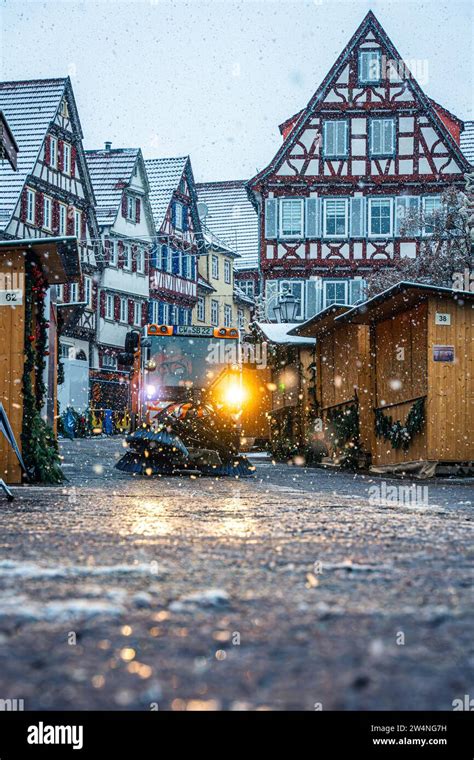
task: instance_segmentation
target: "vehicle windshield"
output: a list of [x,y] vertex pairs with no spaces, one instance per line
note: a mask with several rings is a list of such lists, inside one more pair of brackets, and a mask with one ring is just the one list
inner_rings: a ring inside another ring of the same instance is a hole
[[238,363],[237,349],[238,341],[233,339],[216,339],[208,337],[172,336],[153,336],[151,340],[150,357],[150,364],[157,367],[150,372],[150,381],[162,387],[209,388],[220,375],[225,367]]

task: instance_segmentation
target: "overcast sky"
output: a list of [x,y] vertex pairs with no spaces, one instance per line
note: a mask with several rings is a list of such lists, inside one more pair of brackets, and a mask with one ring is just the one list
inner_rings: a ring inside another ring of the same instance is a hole
[[35,0],[0,0],[0,80],[71,76],[87,148],[102,147],[105,140],[111,140],[114,147],[141,147],[146,158],[190,154],[196,180],[247,179],[269,162],[281,142],[277,125],[305,105],[369,9],[373,10],[405,61],[416,60],[426,93],[463,119],[473,118],[474,66],[473,39],[473,2],[434,0],[426,2],[346,0],[273,0],[175,1],[158,0],[119,2],[115,0],[43,2]]

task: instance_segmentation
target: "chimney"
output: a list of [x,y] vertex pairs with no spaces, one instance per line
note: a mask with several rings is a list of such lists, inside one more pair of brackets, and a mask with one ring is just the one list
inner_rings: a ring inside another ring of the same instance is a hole
[[112,144],[110,141],[106,141],[105,144],[105,150],[110,152]]

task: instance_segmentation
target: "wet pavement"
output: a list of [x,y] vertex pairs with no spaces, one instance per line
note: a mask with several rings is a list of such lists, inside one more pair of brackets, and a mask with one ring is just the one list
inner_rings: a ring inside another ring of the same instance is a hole
[[473,590],[473,481],[457,479],[419,482],[416,502],[395,504],[384,502],[388,487],[405,485],[400,481],[277,464],[261,456],[255,457],[256,475],[252,480],[132,477],[112,467],[123,451],[119,438],[63,442],[64,469],[69,481],[62,487],[17,487],[13,504],[0,500],[0,699],[23,699],[25,709],[160,709],[451,710],[453,700],[474,693]]

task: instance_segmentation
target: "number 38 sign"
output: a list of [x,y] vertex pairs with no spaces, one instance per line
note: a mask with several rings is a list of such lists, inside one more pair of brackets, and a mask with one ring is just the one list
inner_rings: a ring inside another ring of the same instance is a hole
[[23,291],[18,289],[13,290],[0,290],[0,306],[17,306],[23,304]]

